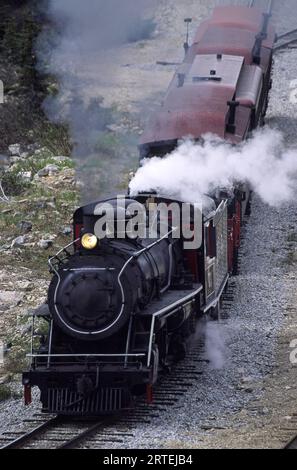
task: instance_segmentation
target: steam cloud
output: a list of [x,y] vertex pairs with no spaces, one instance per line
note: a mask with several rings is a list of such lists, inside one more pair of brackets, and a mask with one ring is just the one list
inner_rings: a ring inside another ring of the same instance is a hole
[[54,76],[58,83],[58,89],[53,85],[44,103],[44,110],[49,119],[54,122],[67,125],[70,135],[73,148],[73,157],[77,159],[77,174],[81,185],[82,199],[86,202],[116,184],[123,163],[114,158],[112,171],[109,167],[110,155],[99,147],[98,152],[98,143],[104,133],[110,132],[110,125],[118,123],[119,114],[105,103],[103,90],[113,87],[114,64],[120,65],[123,57],[122,45],[151,37],[155,25],[146,12],[151,12],[156,0],[42,0],[42,9],[47,19],[44,29],[37,41],[36,50],[39,61],[39,69],[44,73]]
[[68,123],[73,140],[74,146],[83,150],[88,143],[94,141],[94,134],[103,129],[106,124],[106,113],[103,106],[103,100],[98,97],[98,87],[109,82],[112,78],[104,65],[106,57],[114,61],[115,52],[112,48],[150,36],[153,23],[145,19],[145,11],[154,4],[155,0],[46,0],[45,5],[45,13],[48,19],[48,25],[38,39],[36,47],[39,63],[39,67],[42,71],[53,75],[58,79],[59,89],[57,94],[53,94],[47,98],[44,104],[45,111],[50,119],[56,122]]
[[208,322],[205,327],[205,338],[206,356],[210,363],[210,367],[214,369],[218,370],[223,368],[226,361],[226,349],[224,337],[219,324],[215,322]]
[[212,135],[207,135],[201,143],[195,143],[190,140],[183,141],[175,151],[163,158],[156,157],[143,162],[143,166],[139,169],[130,184],[130,190],[132,195],[142,191],[156,191],[171,196],[176,196],[187,202],[197,202],[201,200],[204,194],[208,194],[216,188],[232,188],[236,182],[247,182],[263,201],[272,206],[278,206],[291,200],[296,190],[297,160],[297,149],[286,149],[283,136],[281,132],[269,128],[265,128],[256,132],[251,139],[238,146],[233,146]]

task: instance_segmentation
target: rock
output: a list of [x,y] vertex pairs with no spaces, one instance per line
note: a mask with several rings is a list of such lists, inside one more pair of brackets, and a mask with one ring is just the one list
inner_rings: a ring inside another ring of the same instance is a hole
[[32,172],[30,171],[26,171],[28,172],[23,172],[19,173],[19,175],[23,181],[24,182],[31,182],[32,178]]
[[248,377],[244,377],[241,379],[241,383],[244,384],[248,384],[252,382],[253,382],[253,378],[249,376]]
[[28,153],[30,152],[22,152],[20,156],[21,156],[22,159],[24,159],[28,158],[30,154]]
[[22,337],[30,333],[31,333],[32,329],[32,325],[31,323],[27,325],[24,325],[21,329],[21,335]]
[[[32,154],[33,153],[41,146],[37,143],[32,143],[34,144],[30,144],[26,146],[26,150],[30,153]],[[31,129],[28,133],[28,135],[30,138],[34,138],[34,131],[32,130]]]
[[15,156],[20,157],[21,155],[21,145],[19,144],[12,144],[14,145],[10,145],[8,148],[9,151],[11,156]]
[[58,173],[59,171],[59,170],[58,166],[51,164],[49,164],[44,168],[40,170],[39,171],[37,174],[38,177],[43,177],[52,176]]
[[57,165],[51,164],[52,165],[47,165],[47,168],[49,172],[49,176],[52,176],[58,173],[59,173],[59,167]]
[[13,156],[11,157],[10,158],[10,164],[13,165],[16,163],[17,163],[23,159],[19,156]]
[[44,169],[39,170],[37,174],[37,177],[41,178],[43,177],[47,177],[49,174],[49,172],[47,168],[42,168]]
[[269,414],[269,409],[266,407],[263,408],[263,409],[259,411],[259,414],[264,416],[268,414]]
[[0,311],[4,311],[7,309],[17,306],[22,301],[23,297],[23,295],[15,291],[0,291]]
[[64,236],[65,235],[68,236],[72,234],[72,228],[70,227],[65,227],[62,232]]
[[5,244],[0,247],[0,251],[6,251],[10,250],[11,246],[12,245]]
[[34,288],[34,283],[27,280],[23,281],[19,281],[17,284],[17,287],[21,290],[23,290],[27,292],[32,291]]
[[55,209],[56,209],[56,198],[54,197],[47,199],[41,199],[35,203],[36,210],[37,209],[45,209],[48,207]]
[[21,221],[18,225],[18,227],[20,230],[22,234],[26,234],[30,232],[31,231],[33,226],[31,222],[27,221]]
[[43,239],[39,241],[38,244],[39,247],[46,250],[50,248],[53,244],[53,240],[45,240]]
[[64,156],[55,156],[57,157],[53,157],[52,160],[53,160],[60,163],[66,162],[71,160],[70,157]]
[[12,241],[11,246],[11,248],[23,246],[26,242],[27,240],[25,236],[20,236],[16,238]]
[[39,148],[37,147],[34,152],[34,155],[39,156],[43,154],[50,154],[49,150],[45,147]]
[[42,201],[37,201],[35,204],[36,209],[40,209],[42,210],[46,208],[46,203],[47,205],[46,201],[44,201],[40,200]]
[[30,309],[28,310],[26,315],[32,317],[32,316],[39,317],[49,317],[50,315],[49,307],[47,303],[45,301],[44,303],[39,306],[39,307],[32,309]]

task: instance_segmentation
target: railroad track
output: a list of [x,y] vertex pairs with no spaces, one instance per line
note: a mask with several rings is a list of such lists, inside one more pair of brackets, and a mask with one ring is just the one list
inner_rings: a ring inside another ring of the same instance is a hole
[[37,417],[26,421],[37,424],[40,420],[42,423],[27,431],[14,431],[5,433],[0,436],[0,440],[1,450],[8,449],[33,449],[52,448],[57,449],[74,448],[80,445],[80,443],[98,433],[102,432],[106,429],[114,422],[115,418],[103,418],[98,421],[88,421],[80,422],[63,418],[58,416],[52,418],[46,421],[43,421]]
[[297,29],[296,29],[289,31],[278,36],[277,44],[275,45],[274,50],[276,52],[284,51],[289,49],[293,49],[297,48]]
[[288,442],[284,448],[285,449],[293,449],[297,450],[297,434],[292,440]]
[[178,406],[179,401],[183,398],[186,393],[191,393],[191,388],[202,374],[208,365],[208,361],[205,357],[204,335],[203,331],[196,336],[195,344],[185,359],[173,366],[171,371],[164,374],[154,389],[154,399],[152,404],[147,404],[143,397],[137,399],[134,408],[117,416],[111,417],[103,417],[96,421],[94,420],[79,421],[56,416],[46,420],[45,415],[37,414],[22,423],[23,430],[18,429],[0,435],[0,449],[45,449],[103,448],[112,443],[124,444],[127,437],[133,437],[135,426],[150,424],[153,419],[161,417],[163,412],[170,407]]

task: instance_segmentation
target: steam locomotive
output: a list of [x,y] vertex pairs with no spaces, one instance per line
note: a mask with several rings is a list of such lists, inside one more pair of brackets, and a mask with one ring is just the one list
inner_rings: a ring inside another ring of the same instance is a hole
[[[75,212],[73,222],[73,242],[48,261],[53,276],[48,293],[48,303],[35,314],[34,321],[39,315],[48,322],[48,334],[42,336],[38,346],[32,341],[31,368],[23,374],[26,404],[31,400],[31,387],[36,386],[40,388],[43,411],[65,415],[96,415],[113,413],[130,407],[135,396],[146,393],[149,403],[153,398],[152,392],[161,372],[186,355],[198,319],[205,314],[218,315],[222,295],[227,286],[229,277],[235,273],[243,218],[250,211],[250,188],[244,184],[239,184],[231,190],[219,189],[203,198],[198,228],[201,244],[188,250],[183,235],[175,237],[175,231],[183,227],[184,219],[173,220],[169,209],[173,203],[181,215],[183,202],[169,196],[155,193],[123,197],[119,211],[117,199],[98,201],[80,208]],[[209,131],[235,144],[245,141],[256,127],[263,124],[271,85],[272,57],[275,32],[270,23],[271,12],[241,6],[217,7],[211,17],[199,27],[192,45],[185,44],[185,58],[174,77],[161,108],[152,119],[143,134],[140,146],[141,158],[166,155],[177,146],[179,139],[191,135],[196,141]],[[100,237],[96,230],[108,211],[101,209],[108,206],[115,223],[113,230]],[[138,211],[143,213],[142,235],[135,236],[130,224]],[[150,232],[150,212],[161,204],[168,209],[167,215],[156,213],[153,236]],[[194,228],[196,204],[189,204],[189,227]]]

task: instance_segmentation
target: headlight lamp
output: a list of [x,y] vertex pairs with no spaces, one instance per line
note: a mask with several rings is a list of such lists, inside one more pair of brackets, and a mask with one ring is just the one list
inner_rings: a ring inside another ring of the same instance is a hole
[[84,234],[81,240],[82,245],[85,249],[90,250],[94,249],[97,245],[98,244],[98,240],[96,236],[94,234],[86,233],[88,234]]

